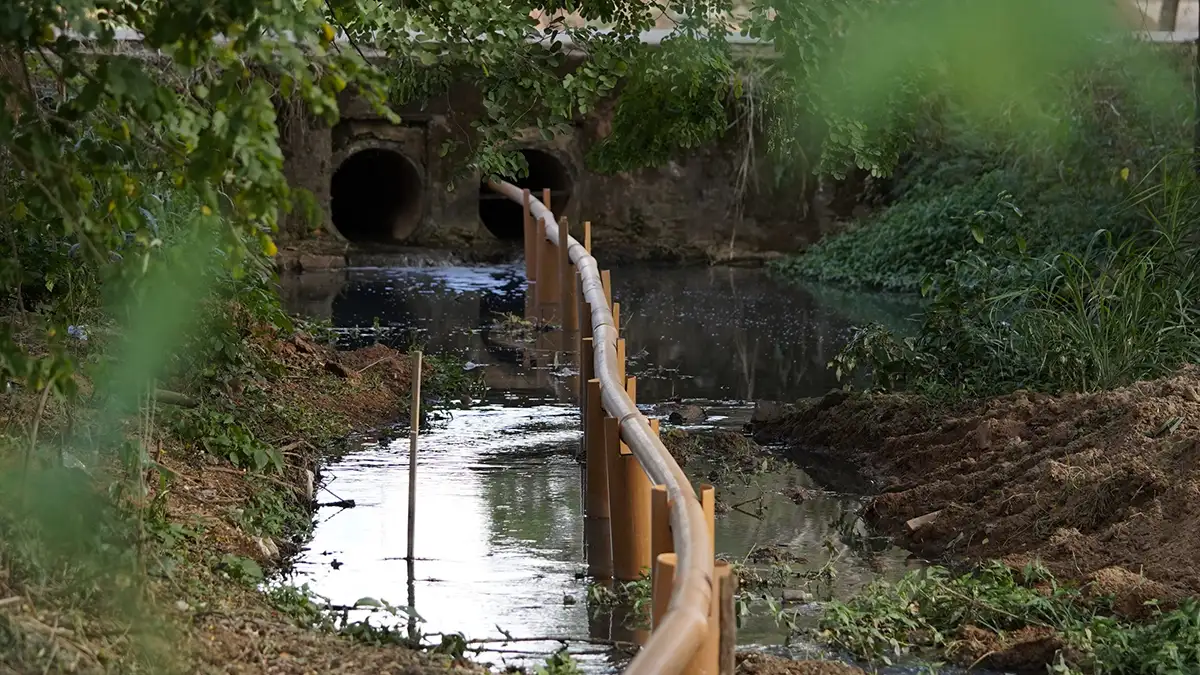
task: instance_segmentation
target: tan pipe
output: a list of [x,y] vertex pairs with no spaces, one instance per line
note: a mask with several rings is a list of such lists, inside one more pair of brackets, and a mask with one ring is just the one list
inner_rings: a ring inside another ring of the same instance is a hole
[[[713,588],[713,545],[698,498],[688,479],[625,392],[624,383],[618,376],[616,345],[618,337],[614,329],[608,296],[602,283],[597,262],[578,241],[569,240],[569,258],[580,272],[583,280],[582,292],[592,308],[591,322],[595,344],[595,375],[601,382],[602,406],[616,419],[620,434],[653,482],[665,486],[672,505],[670,520],[677,561],[668,608],[655,632],[626,669],[626,675],[678,675],[683,672],[689,658],[698,651],[707,637],[708,616]],[[533,201],[531,208],[535,218],[546,217],[547,237],[558,240],[557,220],[544,205]],[[514,201],[520,202],[520,190],[507,182],[491,181],[489,186]]]

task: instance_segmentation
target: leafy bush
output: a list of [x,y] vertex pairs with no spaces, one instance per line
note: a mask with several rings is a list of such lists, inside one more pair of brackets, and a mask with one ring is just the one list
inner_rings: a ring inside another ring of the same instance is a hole
[[[1018,239],[1031,255],[1083,250],[1093,232],[1105,228],[1120,238],[1146,225],[1145,213],[1129,208],[1128,180],[1136,183],[1151,172],[1162,157],[1181,148],[1191,138],[1187,113],[1180,107],[1153,108],[1133,99],[1138,71],[1115,59],[1063,77],[1055,83],[1056,105],[1045,113],[1056,122],[1053,127],[1014,131],[1003,110],[987,125],[961,117],[957,107],[932,97],[890,193],[891,206],[843,232],[827,237],[803,253],[777,264],[776,270],[789,277],[895,291],[916,292],[927,275],[942,272],[947,261],[975,253],[995,265],[1014,252]],[[1120,57],[1135,61],[1146,56],[1137,50],[1117,50]]]
[[1200,188],[1189,167],[1164,163],[1153,174],[1162,178],[1160,185],[1136,192],[1130,204],[1143,210],[1152,228],[1120,238],[1110,231],[1097,232],[1083,251],[1035,257],[1020,240],[1015,255],[993,250],[990,257],[974,251],[949,262],[947,272],[927,278],[923,289],[931,298],[917,336],[901,340],[881,327],[860,328],[833,362],[842,377],[865,365],[872,370],[877,385],[887,388],[916,388],[939,395],[982,396],[1023,388],[1050,391],[1091,391],[1121,386],[1138,380],[1165,375],[1188,363],[1200,362],[1200,253],[1196,246],[1196,218],[1200,213]]

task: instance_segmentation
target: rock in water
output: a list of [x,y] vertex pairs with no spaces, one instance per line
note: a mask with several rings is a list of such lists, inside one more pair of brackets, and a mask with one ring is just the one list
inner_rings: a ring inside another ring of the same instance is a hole
[[680,425],[691,424],[696,424],[704,422],[707,418],[705,411],[697,405],[680,405],[671,412],[668,418],[669,423]]
[[787,415],[794,411],[794,406],[773,401],[756,401],[755,405],[750,421],[751,425],[768,424],[777,421]]

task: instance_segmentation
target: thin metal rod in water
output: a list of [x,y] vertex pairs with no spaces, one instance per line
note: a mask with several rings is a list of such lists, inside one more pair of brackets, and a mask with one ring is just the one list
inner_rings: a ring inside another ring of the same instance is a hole
[[414,550],[417,473],[417,459],[419,428],[421,416],[421,407],[422,351],[416,351],[412,379],[412,399],[410,407],[410,436],[408,514],[407,560],[411,561],[415,560]]

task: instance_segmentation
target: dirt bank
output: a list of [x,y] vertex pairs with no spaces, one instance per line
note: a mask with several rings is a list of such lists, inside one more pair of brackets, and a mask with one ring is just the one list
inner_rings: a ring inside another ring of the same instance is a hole
[[[783,442],[804,466],[850,463],[880,485],[868,512],[875,523],[913,551],[929,557],[974,560],[998,557],[1017,564],[1040,558],[1059,577],[1095,581],[1102,590],[1123,592],[1127,611],[1137,613],[1142,599],[1200,595],[1200,571],[1193,563],[1200,555],[1200,371],[1192,367],[1174,377],[1092,395],[1051,396],[1021,392],[953,409],[935,408],[912,397],[897,395],[831,397],[802,405],[779,418],[756,425],[759,442]],[[907,521],[936,513],[913,530]]]

